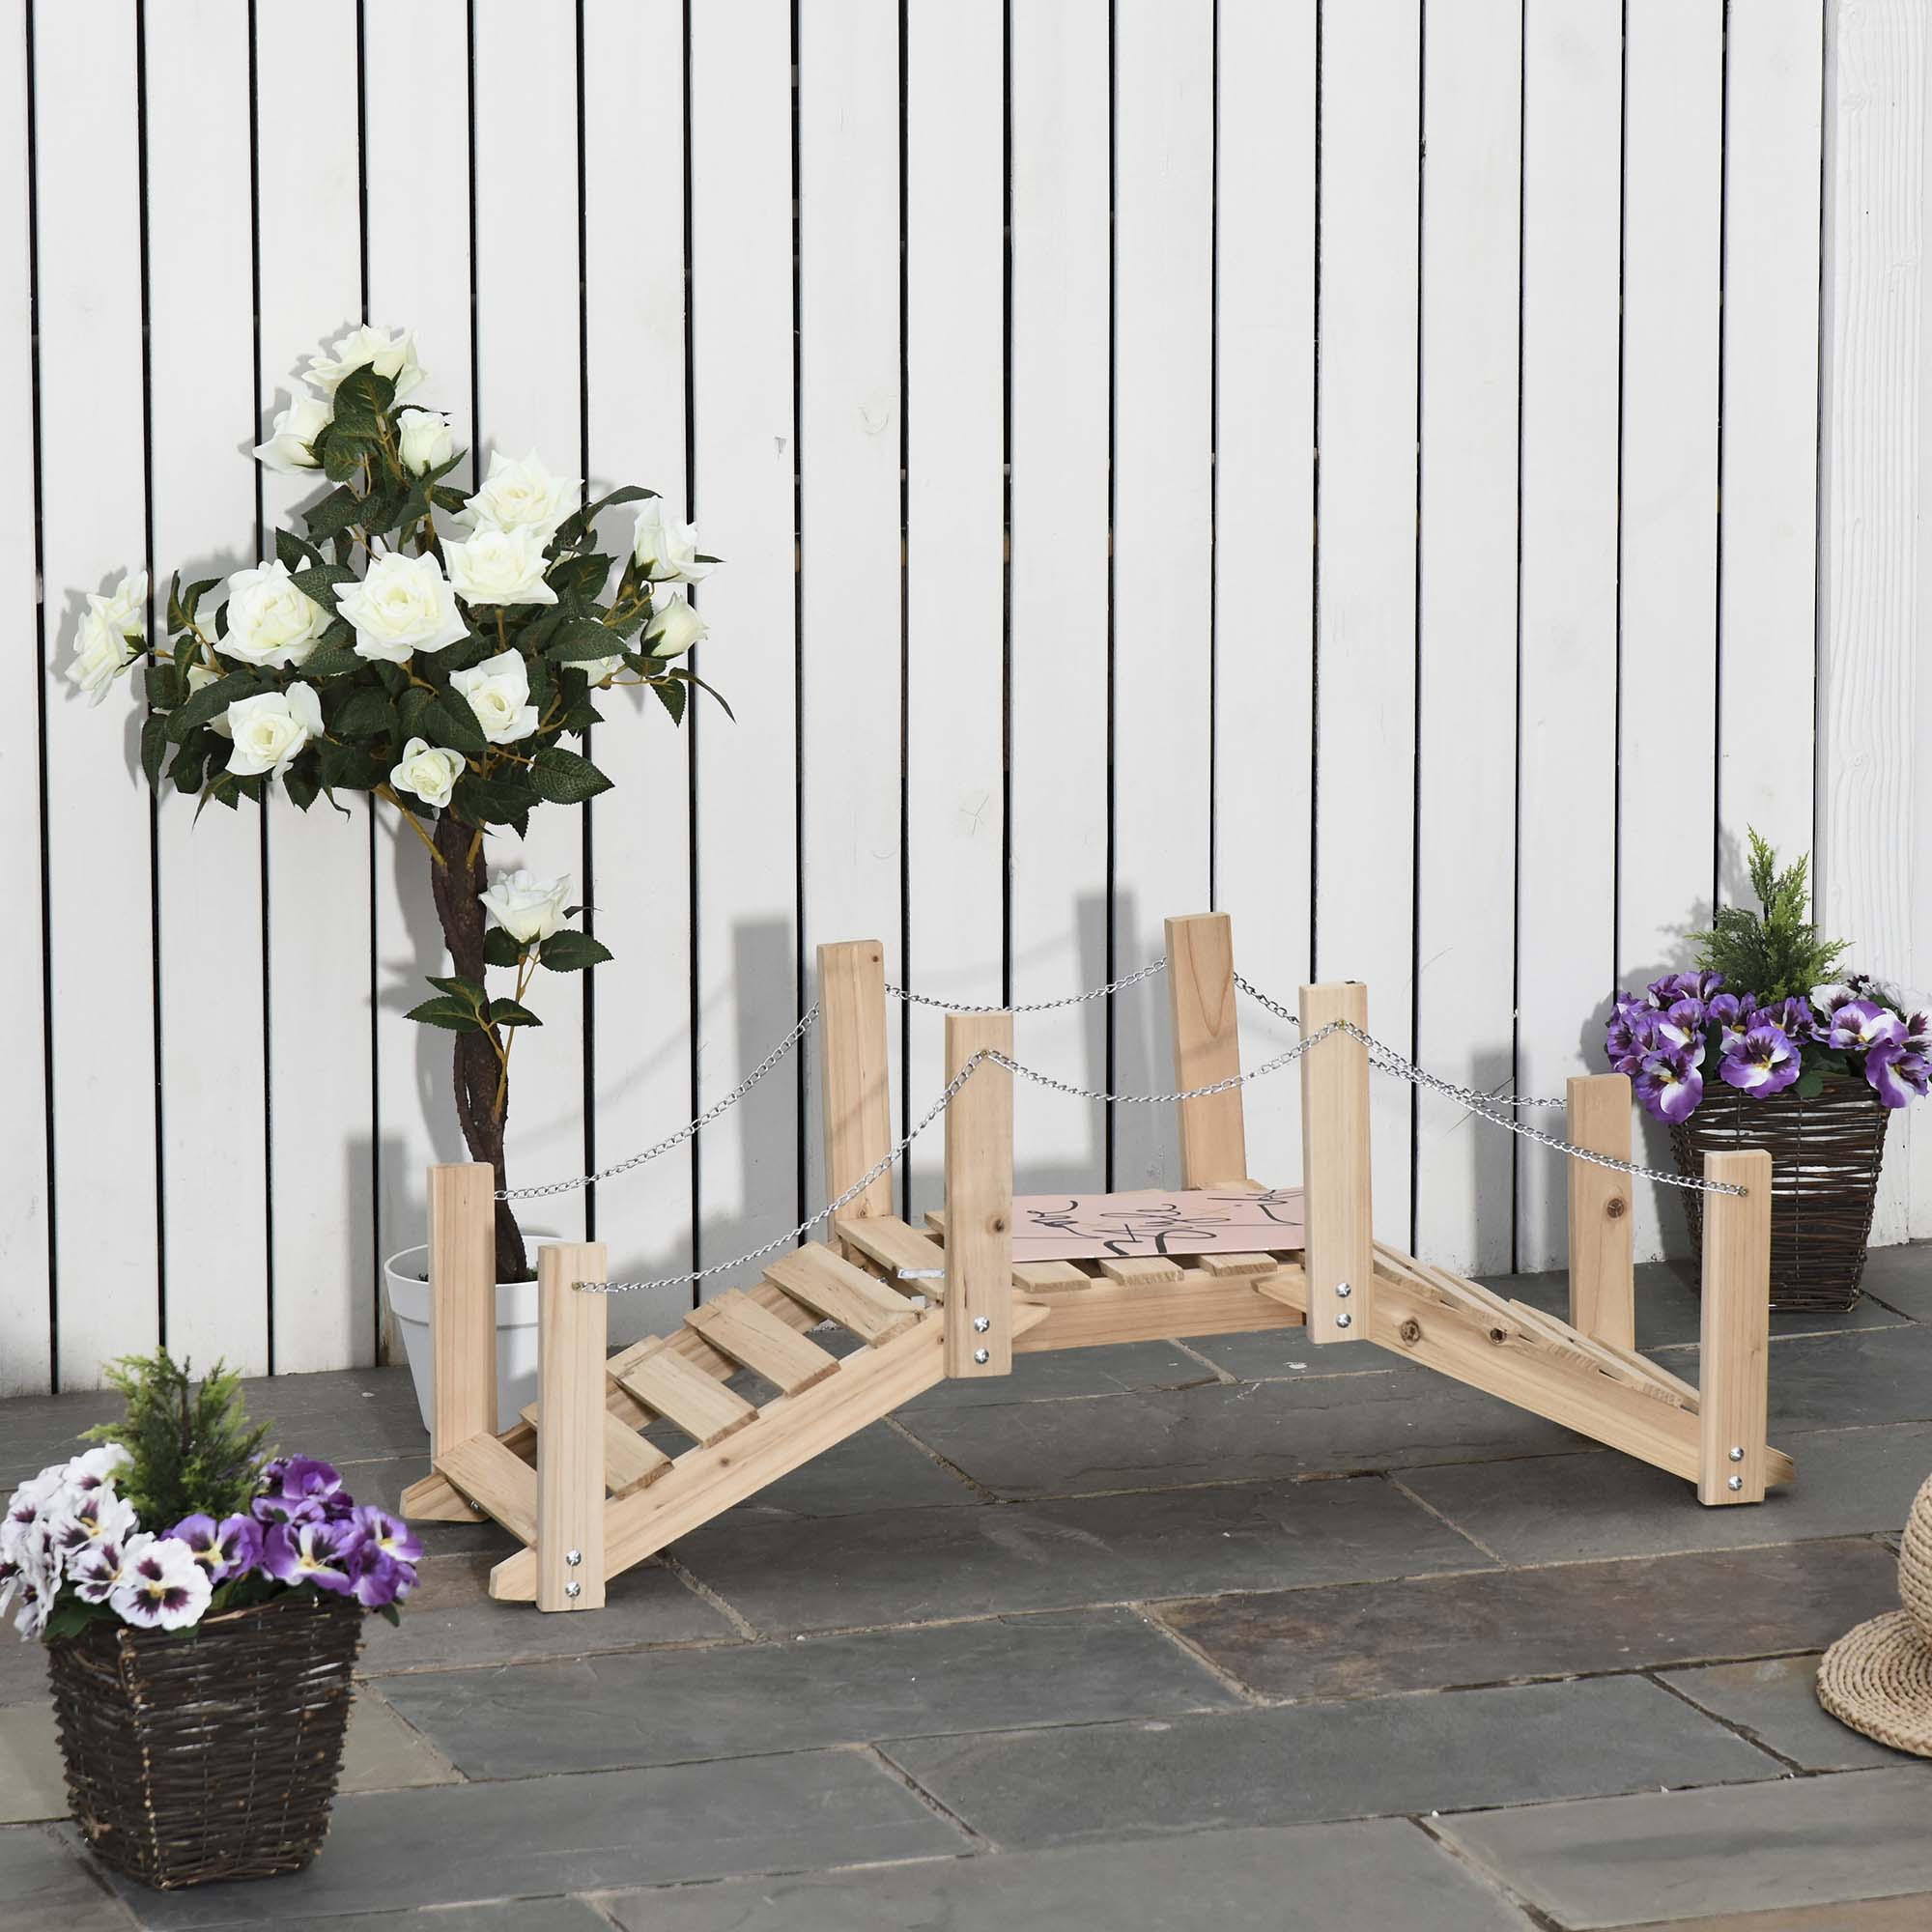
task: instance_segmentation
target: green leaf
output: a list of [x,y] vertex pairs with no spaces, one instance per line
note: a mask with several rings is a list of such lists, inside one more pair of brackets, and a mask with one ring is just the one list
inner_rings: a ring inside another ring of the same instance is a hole
[[735,723],[735,714],[727,700],[722,695],[695,672],[684,667],[679,667],[668,670],[664,674],[672,679],[697,687],[711,696],[724,710],[726,716]]
[[291,580],[297,588],[332,615],[338,610],[335,586],[356,582],[356,573],[346,566],[328,563],[321,563],[293,573]]
[[182,743],[196,726],[207,724],[225,710],[228,704],[255,695],[267,688],[253,672],[244,671],[230,674],[204,688],[168,716],[167,736],[171,742]]
[[1795,1092],[1801,1099],[1808,1100],[1817,1098],[1822,1093],[1825,1085],[1825,1077],[1822,1071],[1814,1068],[1803,1071],[1795,1085]]
[[604,509],[652,497],[659,494],[639,486],[624,486],[587,504],[559,526],[557,541],[565,547],[572,547],[586,537],[595,519]]
[[593,598],[600,592],[616,560],[600,553],[561,559],[550,567],[546,573],[546,581],[558,591],[573,590]]
[[467,1003],[446,995],[440,995],[409,1010],[405,1017],[415,1022],[453,1032],[483,1031],[483,1025],[473,1008]]
[[556,746],[550,746],[535,753],[529,782],[538,797],[552,803],[577,805],[610,788],[611,781],[584,757]]
[[154,710],[163,712],[173,709],[184,696],[184,678],[174,662],[158,657],[148,664],[145,676],[145,692],[149,705]]
[[541,1026],[542,1022],[535,1014],[513,999],[499,998],[491,1003],[490,1015],[492,1022],[500,1027]]
[[312,537],[337,536],[357,521],[362,499],[354,492],[343,486],[331,492],[307,512],[304,521]]
[[652,688],[669,714],[674,724],[682,724],[687,707],[687,692],[685,686],[677,681],[653,682]]
[[522,961],[524,947],[504,927],[493,925],[486,934],[484,955],[487,964],[499,967],[512,967]]
[[555,635],[544,645],[544,655],[556,664],[579,663],[618,654],[622,651],[622,639],[604,624],[574,618],[558,626]]
[[156,712],[146,717],[141,729],[141,760],[143,770],[152,788],[159,784],[167,747],[167,718],[163,713]]
[[538,954],[541,964],[552,971],[576,972],[611,960],[613,956],[611,951],[590,935],[573,928],[561,928],[543,942]]
[[444,692],[432,698],[422,709],[416,730],[435,746],[459,752],[469,757],[482,758],[488,754],[489,743],[467,699],[457,694]]
[[499,779],[487,781],[469,773],[457,782],[452,802],[457,816],[471,825],[507,824],[518,830],[520,836],[526,831],[528,815],[536,800],[526,786]]
[[344,676],[361,668],[367,661],[356,656],[350,644],[322,642],[318,644],[297,668],[300,676],[307,681]]
[[380,418],[389,411],[394,401],[395,384],[393,379],[379,375],[372,365],[365,364],[345,376],[337,386],[333,396],[332,426],[347,425],[373,433]]
[[377,453],[378,446],[373,439],[353,434],[345,427],[338,424],[321,432],[311,449],[321,457],[324,472],[331,481],[344,482],[356,475],[364,464]]
[[298,535],[285,528],[277,527],[274,533],[276,557],[292,574],[308,563],[320,563],[323,559],[320,552]]
[[298,810],[306,812],[320,792],[321,786],[314,774],[293,767],[284,774],[283,782],[286,795]]
[[384,690],[376,687],[355,689],[331,719],[331,733],[342,738],[387,737],[396,730],[398,723],[397,708]]

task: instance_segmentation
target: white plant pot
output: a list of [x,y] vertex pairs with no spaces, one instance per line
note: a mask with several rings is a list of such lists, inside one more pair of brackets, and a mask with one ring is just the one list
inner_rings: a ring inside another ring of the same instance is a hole
[[[496,1285],[497,1431],[506,1431],[518,1423],[522,1409],[536,1400],[538,1385],[538,1285],[534,1281]],[[403,1341],[425,1430],[433,1430],[435,1410],[434,1361],[430,1328],[430,1291],[427,1244],[405,1249],[384,1263],[385,1283],[394,1328]],[[525,1237],[530,1245],[561,1238],[553,1232],[526,1229]]]

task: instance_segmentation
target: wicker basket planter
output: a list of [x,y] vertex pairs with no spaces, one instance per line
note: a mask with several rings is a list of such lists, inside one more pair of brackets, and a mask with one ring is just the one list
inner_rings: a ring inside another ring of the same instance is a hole
[[164,1889],[295,1871],[309,1863],[325,1836],[339,1772],[362,1619],[358,1604],[306,1589],[208,1618],[185,1634],[101,1626],[49,1646],[49,1670],[72,1812],[96,1853],[112,1867],[147,1885]]
[[[1828,1077],[1822,1094],[1807,1101],[1789,1089],[1769,1098],[1751,1098],[1714,1083],[1690,1118],[1671,1126],[1671,1141],[1680,1171],[1699,1175],[1704,1152],[1742,1147],[1765,1147],[1773,1157],[1771,1302],[1775,1308],[1843,1312],[1858,1302],[1889,1114],[1862,1078]],[[1701,1254],[1702,1198],[1687,1194],[1693,1254]]]

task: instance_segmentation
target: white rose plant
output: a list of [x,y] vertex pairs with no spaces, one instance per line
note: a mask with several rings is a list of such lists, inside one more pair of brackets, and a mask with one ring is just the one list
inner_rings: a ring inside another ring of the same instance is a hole
[[[258,566],[168,590],[164,641],[145,637],[146,576],[130,573],[111,594],[91,596],[66,677],[96,704],[125,670],[146,667],[142,762],[151,783],[236,809],[278,787],[299,810],[359,791],[398,812],[424,844],[450,967],[411,1018],[453,1033],[456,1112],[472,1157],[491,1164],[502,1188],[511,1050],[517,1030],[541,1024],[523,1000],[536,970],[580,972],[611,956],[563,904],[568,884],[517,873],[490,884],[484,835],[503,826],[523,835],[539,805],[579,806],[610,785],[582,749],[606,689],[648,688],[677,724],[702,681],[682,661],[706,628],[688,592],[718,561],[697,553],[695,528],[668,519],[653,491],[629,486],[589,500],[579,479],[550,472],[538,455],[495,453],[478,490],[468,496],[445,480],[464,459],[444,414],[412,397],[425,382],[412,332],[362,326],[308,360],[305,390],[277,414],[255,457],[267,467],[331,484]],[[522,1241],[506,1207],[498,1205],[497,1278],[529,1278]],[[599,550],[597,520],[630,502],[640,506],[624,552]],[[513,997],[489,991],[490,970],[515,972]]]

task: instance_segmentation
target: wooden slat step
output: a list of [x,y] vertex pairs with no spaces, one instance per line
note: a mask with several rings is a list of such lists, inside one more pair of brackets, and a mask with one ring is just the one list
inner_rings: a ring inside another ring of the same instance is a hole
[[1243,1277],[1271,1273],[1282,1264],[1287,1253],[1299,1251],[1284,1251],[1284,1255],[1262,1253],[1236,1253],[1217,1252],[1184,1258],[1188,1265],[1216,1278]]
[[1100,1273],[1105,1279],[1125,1285],[1177,1283],[1182,1280],[1185,1271],[1179,1261],[1160,1257],[1122,1257],[1118,1258],[1100,1258],[1097,1263]]
[[733,1289],[701,1305],[686,1317],[686,1324],[700,1333],[715,1347],[787,1394],[796,1394],[836,1372],[838,1359],[770,1313],[749,1295]]
[[619,1378],[625,1390],[645,1406],[666,1419],[703,1447],[709,1447],[753,1420],[758,1412],[754,1406],[668,1347],[661,1347],[632,1364]]
[[[1015,1287],[1027,1292],[1037,1292],[1071,1289],[1088,1285],[1096,1278],[1066,1261],[1026,1262],[1015,1261],[1010,1265],[1010,1278]],[[944,1210],[928,1210],[924,1217],[927,1228],[935,1236],[943,1239],[945,1221]]]
[[815,1314],[839,1323],[875,1348],[908,1329],[919,1318],[919,1311],[904,1298],[825,1246],[813,1242],[766,1264],[766,1279]]
[[480,1434],[440,1454],[434,1464],[457,1489],[526,1544],[534,1544],[537,1532],[538,1472],[511,1452],[494,1435]]
[[[636,1429],[607,1409],[604,1426],[607,1492],[613,1496],[624,1495],[655,1479],[671,1466],[671,1458],[638,1433]],[[533,1402],[521,1411],[523,1420],[533,1427],[539,1426],[541,1406]]]
[[[880,1215],[836,1221],[835,1231],[841,1239],[894,1275],[902,1269],[923,1273],[936,1269],[943,1276],[945,1258],[941,1246],[897,1217]],[[943,1279],[908,1283],[908,1292],[927,1293],[943,1293]]]
[[1666,1397],[1693,1413],[1698,1412],[1700,1397],[1696,1386],[1637,1353],[1601,1341],[1593,1341],[1596,1348],[1624,1366],[1632,1376],[1652,1385]]

